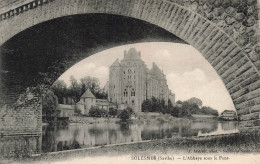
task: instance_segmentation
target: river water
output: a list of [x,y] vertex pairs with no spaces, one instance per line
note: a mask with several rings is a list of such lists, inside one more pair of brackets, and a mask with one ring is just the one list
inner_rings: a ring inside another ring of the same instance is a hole
[[201,136],[210,135],[224,134],[235,133],[239,132],[237,122],[204,122],[194,121],[190,122],[184,121],[179,121],[175,123],[164,122],[164,123],[159,122],[151,123],[147,122],[141,123],[124,124],[108,123],[96,123],[90,124],[70,125],[66,127],[61,127],[43,126],[42,143],[42,153],[51,152],[74,149],[91,147],[103,145],[109,145],[114,144],[135,142],[147,140],[164,139],[168,138],[181,137]]

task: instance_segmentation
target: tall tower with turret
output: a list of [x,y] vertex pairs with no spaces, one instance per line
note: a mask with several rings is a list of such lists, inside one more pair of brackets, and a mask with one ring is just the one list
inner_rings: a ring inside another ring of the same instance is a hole
[[115,104],[119,105],[123,104],[130,107],[134,109],[135,112],[141,112],[142,102],[147,99],[151,99],[153,97],[164,100],[166,105],[168,104],[169,96],[170,92],[168,88],[166,77],[156,64],[154,62],[152,69],[148,70],[147,66],[141,58],[141,53],[136,50],[135,48],[131,48],[128,52],[125,50],[123,59],[119,62],[118,58],[110,67],[109,70],[109,80],[108,84],[109,86],[108,93],[108,97],[109,101]]

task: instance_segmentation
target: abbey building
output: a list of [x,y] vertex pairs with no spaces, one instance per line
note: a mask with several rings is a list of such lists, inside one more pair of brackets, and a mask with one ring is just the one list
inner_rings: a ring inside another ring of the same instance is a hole
[[129,107],[133,108],[135,112],[141,112],[141,106],[144,100],[149,99],[153,97],[165,100],[166,105],[168,105],[168,99],[174,104],[175,100],[175,95],[170,91],[168,87],[166,78],[164,74],[154,62],[152,68],[153,69],[148,70],[147,66],[141,58],[141,54],[132,47],[128,52],[124,51],[124,57],[120,62],[118,59],[110,66],[109,73],[108,98],[109,102],[119,105],[129,106]]

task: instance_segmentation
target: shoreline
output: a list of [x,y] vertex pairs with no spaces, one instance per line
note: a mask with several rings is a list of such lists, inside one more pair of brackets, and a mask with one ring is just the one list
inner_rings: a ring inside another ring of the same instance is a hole
[[[137,118],[133,119],[130,119],[126,122],[131,123],[141,123],[148,122],[146,123],[159,122],[169,122],[176,123],[176,121],[192,122],[194,120],[191,118],[180,118],[174,117],[168,114],[156,113],[142,113],[138,115]],[[105,123],[126,123],[121,121],[119,118],[113,117],[90,117],[78,116],[74,116],[69,118],[69,125],[79,125],[86,124]],[[42,126],[46,126],[50,124],[48,123],[42,123]]]
[[[194,153],[205,154],[237,153],[239,154],[250,153],[260,153],[260,144],[251,144],[260,142],[260,133],[232,133],[234,134],[222,135],[211,136],[195,137],[178,137],[167,139],[162,139],[141,141],[133,143],[125,143],[109,145],[105,145],[93,147],[62,151],[45,153],[31,156],[30,158],[24,159],[25,163],[49,161],[64,161],[70,159],[76,158],[99,157],[104,157],[108,156],[113,157],[117,157],[127,155],[143,155],[162,154],[166,155],[171,154],[186,154],[193,155]],[[245,138],[249,139],[247,143],[243,142]]]

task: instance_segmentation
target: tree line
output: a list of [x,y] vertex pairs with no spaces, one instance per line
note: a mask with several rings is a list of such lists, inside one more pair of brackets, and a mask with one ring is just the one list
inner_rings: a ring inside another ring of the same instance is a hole
[[79,101],[82,94],[88,89],[90,89],[94,96],[98,99],[107,99],[107,93],[103,92],[105,91],[101,89],[99,80],[97,78],[88,76],[82,78],[78,81],[73,77],[75,76],[71,76],[70,78],[70,82],[71,84],[68,88],[66,84],[63,80],[59,80],[55,81],[51,88],[54,93],[58,98],[58,102],[61,104],[63,103],[63,99],[66,98],[71,98],[75,103]]
[[154,97],[151,98],[153,99],[148,99],[143,102],[142,105],[142,112],[156,112],[166,114],[170,114],[175,117],[191,117],[193,113],[194,114],[211,115],[218,116],[218,111],[210,107],[206,106],[202,106],[202,101],[199,99],[194,97],[186,101],[180,101],[180,100],[176,102],[176,106],[175,104],[174,106],[170,100],[168,100],[168,105],[165,105],[165,101],[163,100],[158,99]]
[[131,115],[134,114],[133,109],[129,107],[126,107],[128,108],[122,110],[118,110],[117,108],[110,107],[108,111],[104,109],[101,109],[95,106],[92,106],[90,109],[88,116],[93,117],[114,117],[114,118],[116,117],[122,119],[120,120],[124,122],[131,118]]

